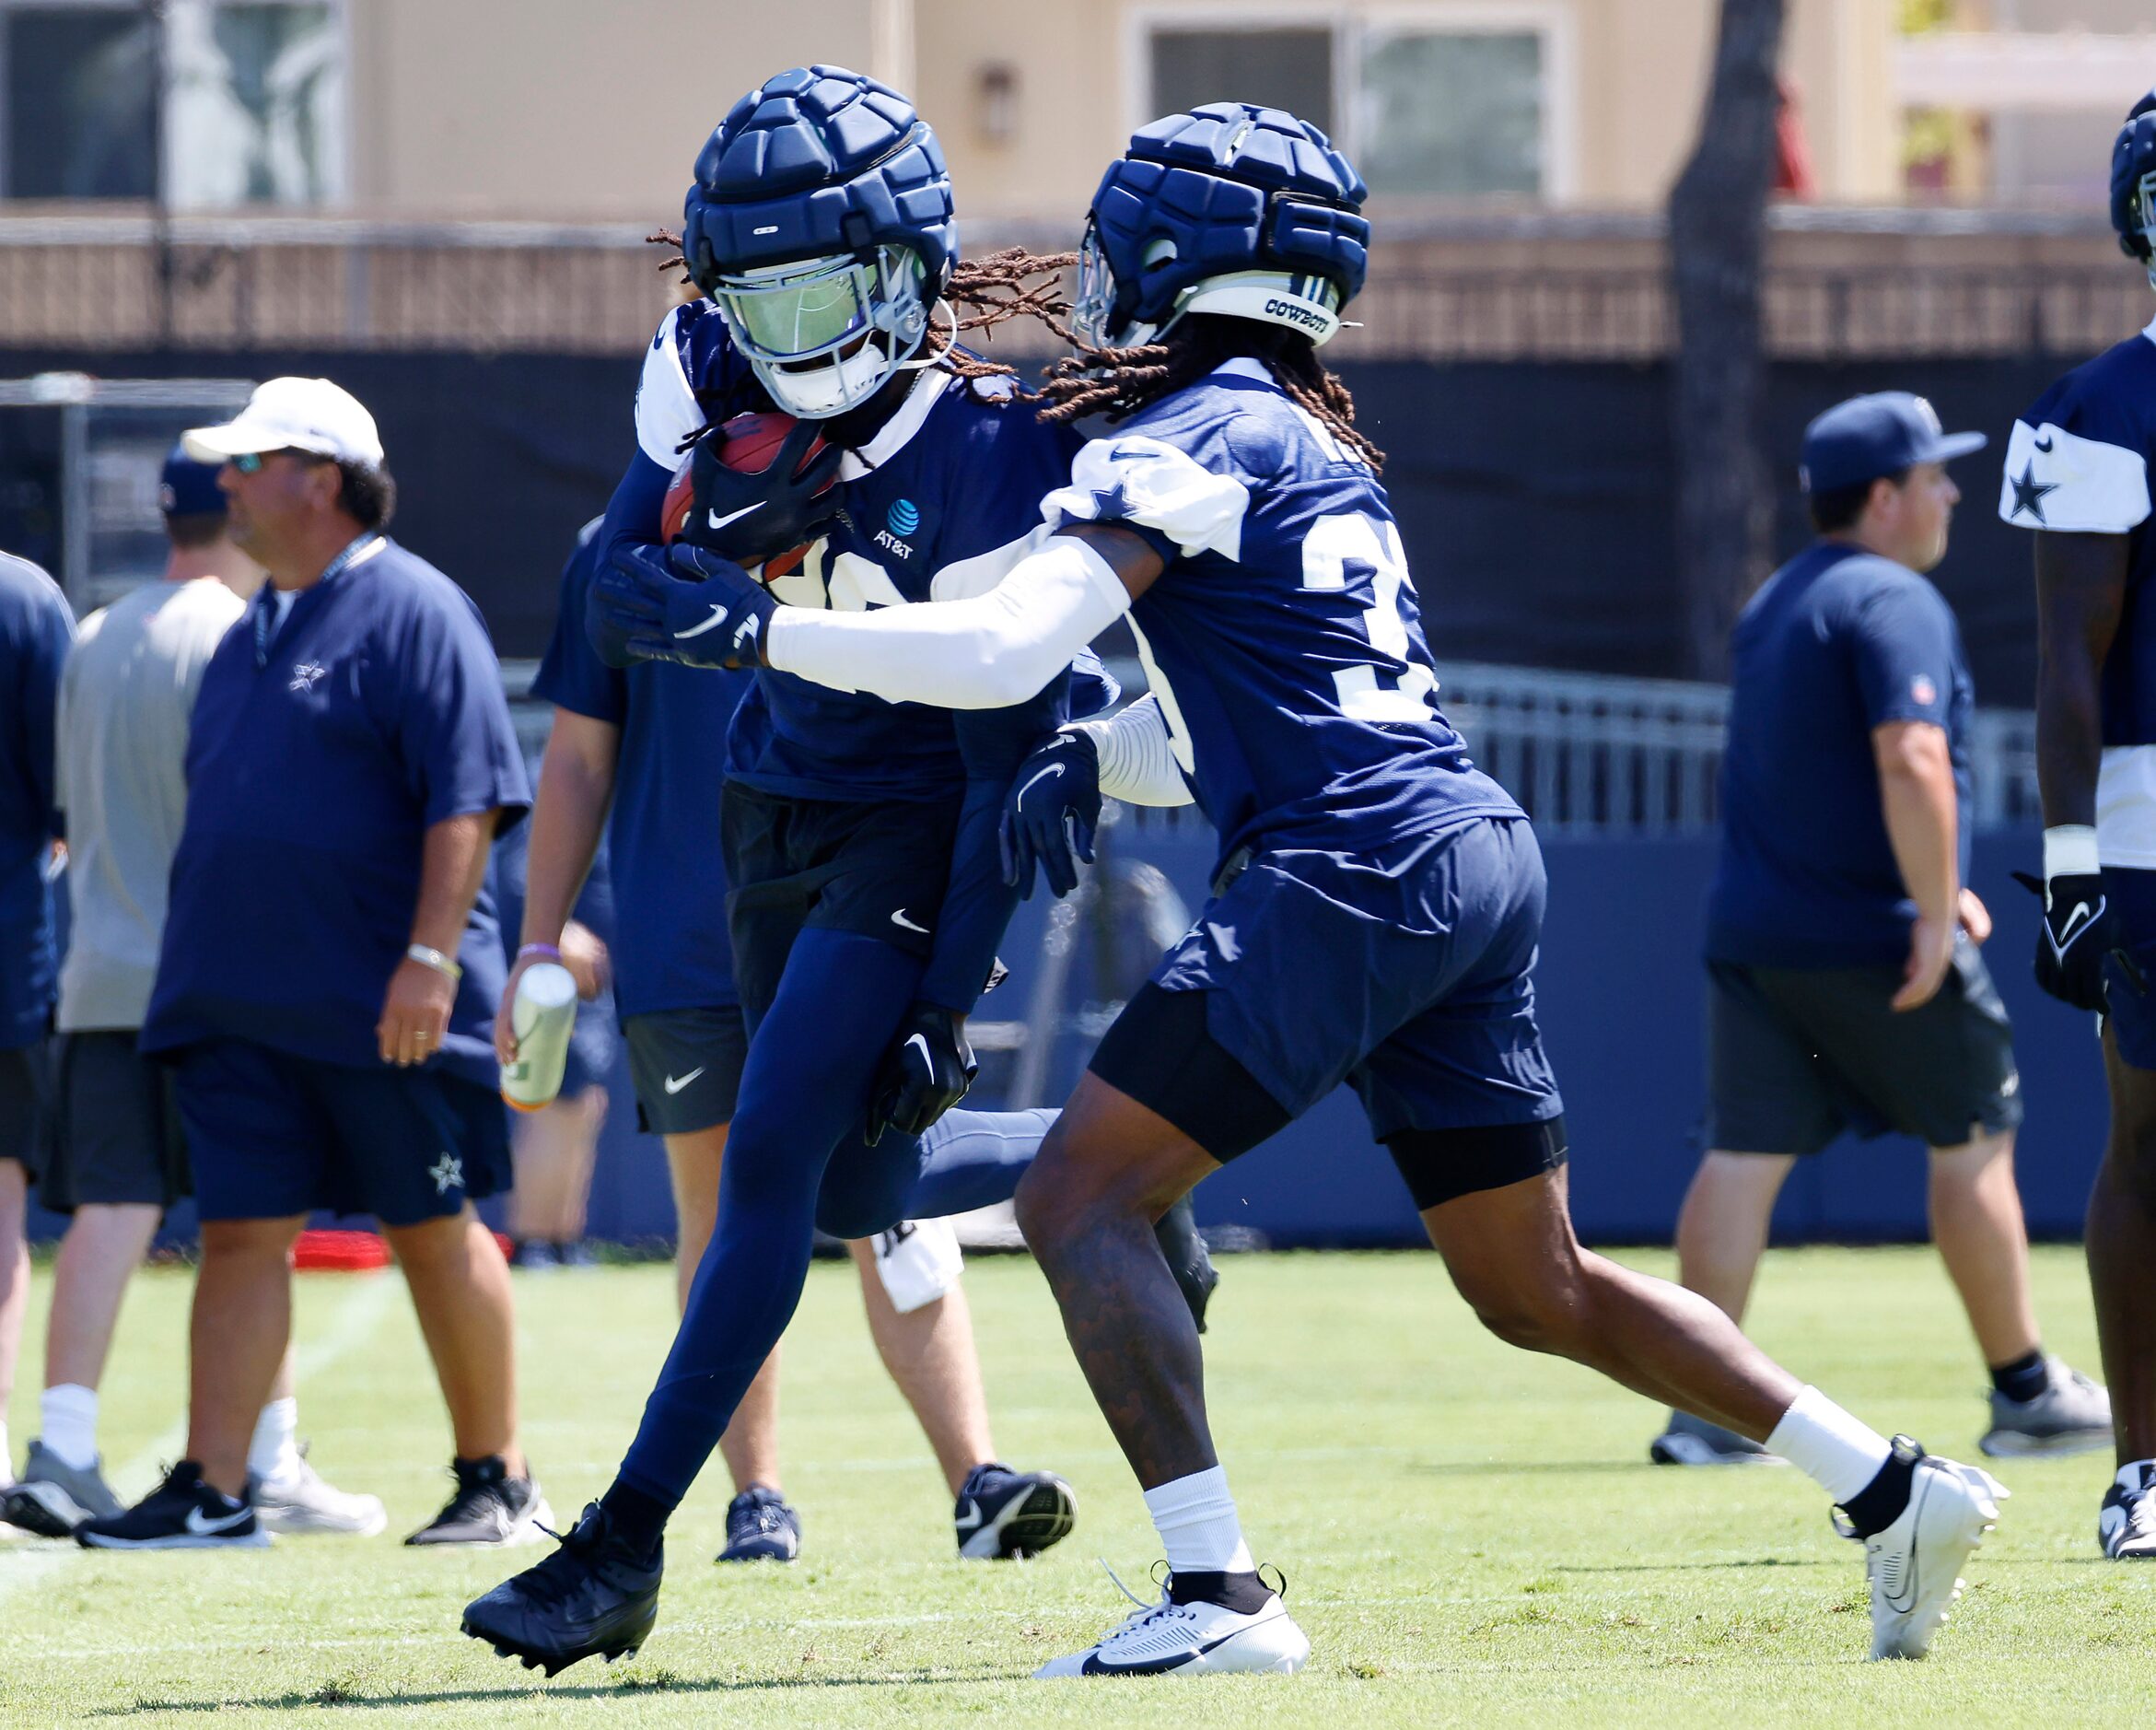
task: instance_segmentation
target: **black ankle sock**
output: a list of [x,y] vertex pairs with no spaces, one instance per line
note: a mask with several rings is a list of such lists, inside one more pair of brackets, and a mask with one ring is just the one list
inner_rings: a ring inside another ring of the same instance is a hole
[[1274,1594],[1256,1572],[1189,1572],[1171,1574],[1169,1586],[1170,1601],[1180,1604],[1200,1601],[1214,1603],[1244,1615],[1255,1613]]
[[1898,1445],[1869,1485],[1856,1496],[1841,1506],[1858,1537],[1868,1537],[1888,1527],[1906,1508],[1912,1489],[1915,1459],[1905,1458]]
[[2008,1398],[2019,1402],[2026,1402],[2042,1395],[2049,1385],[2049,1370],[2041,1345],[2025,1355],[2008,1363],[1990,1368],[1990,1374],[1994,1389]]
[[671,1505],[617,1479],[600,1498],[600,1506],[607,1515],[615,1535],[642,1556],[648,1558],[658,1547],[672,1509]]

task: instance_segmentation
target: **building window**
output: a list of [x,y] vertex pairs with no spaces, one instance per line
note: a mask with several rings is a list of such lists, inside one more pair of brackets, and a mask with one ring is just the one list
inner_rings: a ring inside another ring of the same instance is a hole
[[1558,116],[1552,111],[1561,13],[1543,5],[1491,3],[1452,6],[1439,4],[1346,12],[1323,29],[1285,28],[1260,14],[1239,25],[1209,7],[1203,19],[1165,7],[1148,12],[1144,36],[1149,118],[1218,100],[1248,100],[1286,108],[1326,130],[1362,171],[1373,193],[1462,197],[1562,195],[1563,164],[1551,159]]
[[344,193],[344,28],[338,0],[167,0],[161,17],[134,0],[0,0],[0,102],[5,104],[0,196],[27,199],[163,199],[177,209],[332,203]]

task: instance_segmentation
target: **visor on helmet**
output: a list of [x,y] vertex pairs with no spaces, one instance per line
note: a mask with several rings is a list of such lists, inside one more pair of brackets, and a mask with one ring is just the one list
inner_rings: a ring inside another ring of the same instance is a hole
[[[1094,347],[1142,345],[1155,340],[1187,312],[1209,313],[1277,323],[1310,336],[1313,345],[1322,345],[1340,330],[1342,296],[1338,284],[1321,276],[1276,269],[1226,273],[1194,283],[1177,297],[1167,320],[1158,326],[1135,321],[1120,331],[1113,328],[1117,282],[1095,225],[1090,218],[1079,251],[1079,283],[1072,314],[1072,327],[1082,341]],[[1145,263],[1153,265],[1155,248],[1164,249],[1162,259],[1173,259],[1173,242],[1162,240],[1148,245]]]
[[828,418],[867,401],[917,347],[929,321],[921,297],[921,265],[907,248],[882,247],[870,258],[830,255],[721,276],[711,292],[737,345],[779,407],[800,417]]

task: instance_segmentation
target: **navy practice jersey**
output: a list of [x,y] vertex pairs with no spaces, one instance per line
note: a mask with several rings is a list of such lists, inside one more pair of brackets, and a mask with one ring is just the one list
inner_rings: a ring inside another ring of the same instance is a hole
[[561,707],[621,729],[609,825],[616,929],[612,940],[616,1007],[623,1018],[671,1010],[736,1004],[721,858],[719,746],[753,677],[648,660],[617,670],[601,661],[585,631],[586,599],[596,570],[600,536],[582,540],[563,571],[556,625],[532,688],[534,694]]
[[[841,464],[842,513],[797,569],[771,584],[781,603],[850,611],[984,594],[1044,537],[1038,500],[1066,478],[1079,440],[1069,431],[1044,426],[1027,408],[998,403],[996,388],[971,386],[933,368],[921,371],[906,401],[872,439]],[[958,730],[978,734],[1008,724],[928,707],[833,690],[786,673],[763,669],[735,716],[726,774],[766,792],[817,799],[933,800],[951,797],[966,781]],[[671,473],[682,445],[705,421],[768,404],[714,303],[700,299],[668,315],[647,356],[636,403],[637,438],[644,458]],[[1020,731],[1031,738],[1063,719],[1027,705]],[[610,515],[607,532],[656,540],[656,521],[623,525]]]
[[[1884,823],[1872,731],[1897,720],[1932,723],[1946,731],[1961,812],[1970,808],[1969,736],[1975,703],[1958,626],[1948,604],[1930,581],[1902,566],[1844,544],[1822,541],[1777,571],[1743,608],[1732,634],[1732,698],[1721,777],[1722,837],[1708,903],[1708,958],[1786,968],[1898,964],[1905,956],[1915,905],[1908,897]],[[1965,820],[1959,827],[1960,879],[1967,881],[1971,835]]]
[[1130,611],[1140,655],[1169,726],[1172,749],[1198,802],[1220,832],[1223,864],[1242,850],[1330,855],[1326,887],[1345,901],[1419,929],[1427,910],[1393,910],[1379,872],[1356,863],[1399,841],[1428,836],[1479,816],[1521,817],[1517,804],[1477,768],[1437,703],[1434,666],[1387,496],[1369,467],[1282,392],[1259,361],[1236,359],[1082,450],[1069,481],[1042,507],[1051,528],[1080,522],[1117,523],[1144,534],[1170,563]]
[[[380,1063],[375,1034],[388,984],[404,956],[419,896],[425,830],[454,816],[501,809],[504,826],[522,817],[530,792],[494,653],[479,610],[446,576],[392,542],[381,540],[341,572],[297,593],[281,624],[266,584],[206,665],[187,744],[187,812],[171,873],[170,903],[141,1046],[153,1053],[227,1035],[301,1056],[364,1068]],[[490,1037],[506,968],[492,897],[481,890],[457,951],[463,970],[442,1051],[433,1063],[492,1089],[499,1079]]]
[[2098,801],[2099,848],[2105,863],[2156,870],[2156,532],[2151,532],[2151,473],[2156,471],[2156,322],[2059,380],[2016,422],[2009,444],[1999,503],[2000,517],[2010,524],[2034,530],[2126,535],[2130,541],[2125,604],[2103,673],[2102,722],[2104,754]]
[[57,973],[51,900],[45,872],[52,840],[61,830],[54,802],[54,731],[58,683],[74,636],[72,615],[56,584],[38,566],[0,554],[0,1050],[27,1045],[43,1036],[54,1001]]

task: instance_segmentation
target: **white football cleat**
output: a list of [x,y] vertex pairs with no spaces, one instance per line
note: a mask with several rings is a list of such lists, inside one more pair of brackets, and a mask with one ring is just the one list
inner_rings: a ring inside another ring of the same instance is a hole
[[375,1496],[341,1490],[321,1479],[306,1458],[304,1447],[286,1461],[284,1470],[267,1479],[250,1473],[247,1496],[262,1525],[271,1533],[286,1536],[318,1535],[373,1536],[384,1530],[388,1519],[383,1502]]
[[1907,1437],[1896,1436],[1894,1447],[1905,1457],[1915,1455],[1909,1501],[1902,1514],[1885,1529],[1863,1539],[1873,1630],[1872,1659],[1921,1658],[1964,1586],[1960,1569],[1999,1519],[1999,1502],[2010,1493],[1982,1469],[1928,1455]]
[[1288,1615],[1278,1592],[1271,1592],[1257,1611],[1243,1613],[1206,1600],[1175,1605],[1165,1593],[1160,1602],[1147,1606],[1117,1580],[1116,1584],[1139,1607],[1090,1648],[1052,1660],[1034,1673],[1035,1679],[1099,1676],[1195,1676],[1223,1673],[1293,1674],[1308,1663],[1310,1641]]

